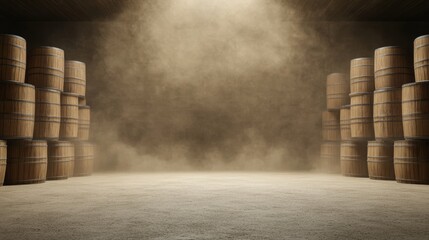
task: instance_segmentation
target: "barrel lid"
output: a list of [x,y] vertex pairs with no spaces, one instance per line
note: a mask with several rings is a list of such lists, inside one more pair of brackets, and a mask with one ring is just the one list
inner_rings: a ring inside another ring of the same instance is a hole
[[12,80],[0,80],[0,84],[8,84],[23,85],[28,87],[35,88],[35,86],[31,84],[25,83],[20,82]]
[[359,58],[354,58],[350,60],[352,61],[367,60],[373,60],[373,58],[371,57],[357,57]]
[[373,95],[373,92],[357,92],[355,93],[350,93],[349,95],[350,97],[364,95]]
[[384,92],[391,91],[397,91],[401,89],[401,87],[387,87],[385,88],[379,89],[374,91],[374,93]]
[[60,48],[51,46],[39,46],[32,49],[32,50],[41,48],[45,48],[58,50],[64,52],[64,50]]
[[67,92],[61,92],[62,95],[72,96],[79,97],[79,95],[75,93]]
[[394,48],[403,49],[403,48],[399,46],[392,45],[390,46],[386,46],[380,47],[376,49],[375,50],[375,51],[382,50],[388,48]]
[[403,83],[402,88],[415,85],[424,84],[429,84],[429,80],[424,80],[422,81],[415,82],[404,84]]
[[8,36],[18,38],[22,40],[27,41],[22,37],[17,35],[11,34],[0,34],[0,36]]
[[50,92],[61,93],[61,91],[59,90],[47,88],[36,88],[37,91],[49,91]]
[[368,145],[373,144],[371,145],[384,144],[388,144],[393,145],[394,141],[385,140],[381,140],[377,139],[376,140],[372,140],[368,141]]
[[429,36],[429,34],[425,34],[425,35],[420,36],[415,39],[414,41],[415,41],[422,38],[428,38]]
[[48,143],[48,145],[53,144],[68,144],[66,143],[72,144],[72,143],[71,141],[61,140],[49,140]]
[[367,141],[363,141],[352,139],[354,140],[343,140],[341,141],[341,145],[362,145],[362,146],[367,144]]
[[79,108],[85,109],[89,109],[92,108],[88,105],[79,105]]
[[66,60],[65,63],[67,63],[71,62],[85,65],[85,63],[81,61],[75,60]]

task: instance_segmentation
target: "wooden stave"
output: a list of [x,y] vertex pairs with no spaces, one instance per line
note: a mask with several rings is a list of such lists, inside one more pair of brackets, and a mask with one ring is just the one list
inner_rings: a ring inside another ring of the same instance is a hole
[[5,177],[7,162],[7,146],[6,141],[2,140],[0,140],[0,186],[3,186]]

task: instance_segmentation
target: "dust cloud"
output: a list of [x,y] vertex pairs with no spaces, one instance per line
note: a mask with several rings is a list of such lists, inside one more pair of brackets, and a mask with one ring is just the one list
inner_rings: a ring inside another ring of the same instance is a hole
[[328,63],[321,60],[326,51],[319,33],[307,24],[289,21],[288,17],[296,13],[280,2],[274,1],[240,0],[232,1],[169,0],[165,1],[144,1],[127,9],[116,19],[100,27],[95,58],[100,60],[93,64],[94,74],[90,88],[93,107],[93,136],[99,147],[99,169],[138,170],[264,170],[309,169],[313,160],[318,158],[320,135],[320,110],[324,105],[324,71]]

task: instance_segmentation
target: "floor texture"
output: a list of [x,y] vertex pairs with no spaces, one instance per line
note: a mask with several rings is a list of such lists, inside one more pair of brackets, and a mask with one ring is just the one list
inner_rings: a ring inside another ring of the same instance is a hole
[[378,181],[366,179],[306,173],[200,173],[189,173],[98,174],[90,177],[83,177],[34,185],[6,186],[0,188],[0,239],[185,239],[390,239],[429,239],[429,185],[419,185],[399,184],[393,181]]

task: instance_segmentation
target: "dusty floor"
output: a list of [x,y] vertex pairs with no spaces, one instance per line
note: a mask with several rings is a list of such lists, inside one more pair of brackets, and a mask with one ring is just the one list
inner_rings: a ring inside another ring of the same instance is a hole
[[429,239],[429,185],[418,185],[398,184],[392,181],[376,181],[367,179],[305,173],[169,173],[137,174],[101,174],[90,177],[73,178],[65,181],[50,181],[44,184],[19,186],[6,186],[0,188],[0,239],[202,239],[404,239]]

